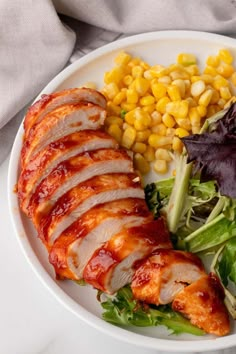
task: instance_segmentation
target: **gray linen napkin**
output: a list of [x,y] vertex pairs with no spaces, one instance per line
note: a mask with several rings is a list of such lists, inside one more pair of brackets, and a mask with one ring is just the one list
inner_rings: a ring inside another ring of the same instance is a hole
[[[168,29],[185,29],[206,31],[231,35],[236,33],[236,0],[144,0],[121,0],[117,1],[109,0],[21,0],[0,0],[0,163],[5,159],[10,149],[18,127],[23,118],[26,108],[49,81],[67,65],[94,49],[129,34]],[[67,15],[59,17],[57,13]]]

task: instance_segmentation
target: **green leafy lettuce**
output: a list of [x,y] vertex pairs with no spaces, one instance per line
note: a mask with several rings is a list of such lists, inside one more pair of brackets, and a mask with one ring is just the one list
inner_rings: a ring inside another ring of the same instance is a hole
[[134,299],[130,287],[126,286],[118,291],[115,297],[107,297],[106,301],[102,302],[101,304],[104,310],[103,319],[116,325],[127,326],[137,326],[141,327],[156,326],[162,325],[167,327],[173,334],[188,333],[195,335],[203,335],[205,332],[194,326],[186,319],[178,313],[172,310],[170,306],[166,305],[157,306],[151,306],[142,303]]

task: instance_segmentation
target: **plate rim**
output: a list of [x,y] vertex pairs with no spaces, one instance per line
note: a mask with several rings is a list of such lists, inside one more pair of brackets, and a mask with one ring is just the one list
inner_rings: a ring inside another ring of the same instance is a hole
[[[136,346],[152,349],[174,352],[179,351],[183,352],[195,351],[193,347],[195,346],[197,351],[202,350],[206,351],[224,349],[232,347],[236,345],[236,334],[231,334],[225,337],[220,337],[212,339],[198,340],[171,340],[153,337],[148,337],[142,334],[135,333],[108,323],[90,312],[70,297],[51,277],[41,263],[31,246],[26,235],[22,237],[23,224],[20,216],[21,214],[16,193],[13,192],[14,185],[16,184],[20,153],[19,144],[21,138],[23,134],[23,121],[19,128],[14,141],[10,156],[7,184],[8,194],[8,204],[11,221],[13,225],[17,241],[27,261],[34,272],[39,279],[54,297],[66,308],[76,316],[98,330],[112,337]],[[173,38],[186,39],[192,39],[215,42],[218,44],[222,43],[225,46],[231,46],[236,48],[236,39],[224,35],[207,32],[178,30],[168,30],[166,31],[156,31],[128,36],[105,45],[87,54],[68,66],[54,77],[44,88],[39,94],[34,101],[38,100],[42,94],[48,93],[52,92],[70,76],[86,64],[102,55],[106,54],[114,50],[122,49],[125,45],[139,43],[141,41],[167,39]]]

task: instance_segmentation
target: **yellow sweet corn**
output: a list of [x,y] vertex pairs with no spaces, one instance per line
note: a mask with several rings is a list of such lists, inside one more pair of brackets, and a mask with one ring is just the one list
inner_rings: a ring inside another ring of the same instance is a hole
[[165,111],[171,115],[178,118],[183,118],[187,117],[188,111],[188,105],[189,105],[188,101],[184,100],[181,101],[169,102],[167,102],[165,107]]
[[137,170],[138,170],[143,174],[147,174],[150,170],[150,166],[144,157],[139,153],[135,153],[134,158],[134,165]]
[[232,64],[233,60],[233,58],[230,52],[228,51],[230,50],[224,49],[220,49],[219,52],[219,59],[226,63],[227,64]]
[[177,58],[177,62],[182,65],[185,66],[193,65],[197,63],[196,58],[194,55],[186,53],[180,53]]
[[160,160],[156,160],[154,163],[153,167],[155,172],[163,174],[167,172],[168,168],[167,167],[167,162],[166,160],[162,160],[158,159]]
[[[175,85],[171,85],[167,87],[167,92],[169,96],[172,101],[180,101],[181,99],[181,94],[179,89],[178,86]],[[176,79],[175,81],[177,81]]]
[[111,124],[108,128],[108,130],[107,130],[110,135],[116,139],[118,143],[121,143],[122,135],[122,130],[118,124]]
[[122,137],[121,144],[124,147],[128,149],[130,149],[134,142],[136,137],[136,130],[134,128],[130,127],[126,128]]

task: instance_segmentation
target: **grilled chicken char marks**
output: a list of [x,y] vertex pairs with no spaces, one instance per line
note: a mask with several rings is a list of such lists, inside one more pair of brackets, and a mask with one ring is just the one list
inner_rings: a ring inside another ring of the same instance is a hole
[[172,248],[172,244],[170,240],[169,233],[163,219],[161,218],[147,223],[146,220],[140,225],[124,229],[119,233],[115,235],[100,248],[96,250],[84,269],[83,277],[86,282],[107,293],[112,294],[127,284],[131,283],[132,277],[136,267],[137,261],[147,256],[156,249],[161,248]]
[[230,330],[229,316],[224,303],[224,292],[216,276],[210,274],[202,277],[192,284],[186,287],[176,295],[171,307],[176,311],[180,312],[189,319],[191,323],[199,327],[208,333],[220,336],[228,334]]
[[149,222],[154,218],[146,206],[145,200],[134,198],[128,198],[97,205],[85,213],[79,218],[58,237],[50,251],[49,258],[55,269],[58,276],[63,277],[67,277],[71,279],[82,279],[84,268],[96,249],[97,249],[114,235],[119,232],[124,228],[141,225],[144,221]]
[[21,165],[23,169],[31,159],[41,150],[51,143],[67,135],[80,130],[91,129],[95,130],[101,128],[104,122],[106,115],[106,111],[100,106],[89,103],[77,103],[79,104],[64,105],[55,109],[44,117],[40,122],[33,125],[27,137],[24,141],[21,156]]
[[121,149],[116,150],[114,149],[100,149],[80,154],[61,163],[40,183],[32,197],[28,209],[35,225],[38,225],[41,217],[49,211],[60,197],[78,184],[93,177],[104,174],[111,173],[133,173],[133,164],[131,158],[125,150]]
[[97,130],[82,130],[84,131],[79,131],[64,137],[51,143],[45,148],[35,155],[33,159],[28,162],[26,166],[21,172],[18,183],[18,196],[22,210],[27,214],[27,210],[30,199],[36,188],[39,184],[59,163],[83,152],[104,148],[112,148],[117,149],[119,144],[109,135],[105,132]]
[[195,255],[189,252],[172,250],[161,249],[155,251],[141,263],[136,271],[132,280],[131,286],[134,297],[142,301],[156,305],[163,304],[167,304],[173,301],[175,295],[187,285],[193,283],[201,277],[206,274],[201,260]]
[[135,174],[120,174],[106,174],[94,177],[79,184],[75,187],[71,189],[60,198],[59,199],[54,206],[51,211],[41,218],[38,232],[40,238],[51,246],[59,235],[79,217],[84,213],[96,205],[115,200],[127,198],[144,198],[144,192],[141,186],[139,177]]
[[85,88],[73,88],[71,89],[64,90],[50,94],[45,94],[36,102],[30,107],[28,111],[24,120],[25,138],[26,139],[28,138],[28,134],[31,128],[34,124],[38,123],[49,113],[55,109],[63,105],[67,104],[77,104],[81,102],[89,102],[101,106],[102,108],[106,108],[106,99],[101,93],[96,90]]

